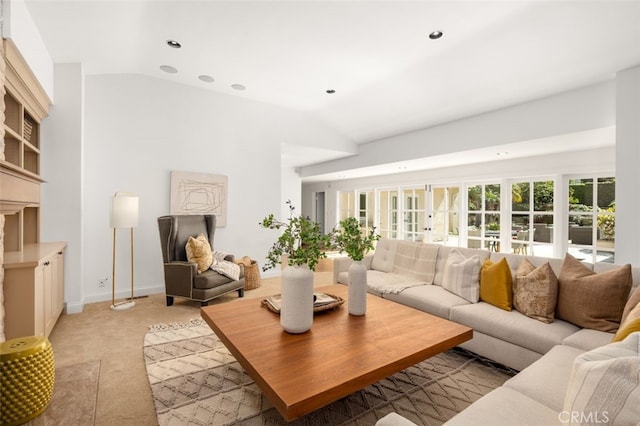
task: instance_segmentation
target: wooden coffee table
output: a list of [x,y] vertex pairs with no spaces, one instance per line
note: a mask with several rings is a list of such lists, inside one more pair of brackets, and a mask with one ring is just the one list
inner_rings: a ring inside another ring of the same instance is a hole
[[347,287],[342,284],[314,289],[345,298],[345,304],[337,310],[316,314],[311,331],[297,336],[282,331],[278,315],[261,306],[259,299],[249,299],[205,307],[200,311],[204,319],[287,421],[291,421],[426,359],[471,339],[472,329],[373,295],[367,295],[367,315],[359,317],[349,316],[347,306]]

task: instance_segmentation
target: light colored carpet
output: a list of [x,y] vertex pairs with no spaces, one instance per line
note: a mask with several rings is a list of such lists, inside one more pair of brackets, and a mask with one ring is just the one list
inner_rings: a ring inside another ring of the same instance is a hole
[[98,384],[99,383],[100,361],[91,361],[65,367],[56,368],[54,390],[51,401],[47,409],[38,417],[25,424],[29,426],[82,425],[93,425],[95,420]]
[[[94,423],[55,423],[64,425],[127,426],[157,426],[157,418],[142,355],[141,346],[149,324],[183,322],[200,315],[200,303],[178,298],[172,307],[166,307],[164,294],[156,294],[136,300],[135,308],[124,311],[114,311],[109,308],[111,301],[95,303],[85,305],[83,312],[75,314],[62,314],[49,338],[53,346],[56,368],[73,368],[88,362],[99,362],[97,389],[91,396],[96,402]],[[245,298],[260,298],[281,292],[279,277],[261,279],[262,285],[256,289],[245,291]],[[44,419],[50,411],[71,412],[75,409],[73,399],[54,399],[40,418]],[[319,286],[333,284],[331,271],[318,271],[315,275],[315,285]],[[239,299],[237,293],[233,292],[213,300],[209,304],[236,303]]]
[[479,398],[502,384],[516,372],[462,350],[452,350],[431,358],[312,413],[289,424],[283,419],[205,322],[197,317],[185,323],[151,325],[144,339],[144,357],[159,425],[221,425],[230,424],[253,425],[371,425],[391,411],[398,412],[419,425],[440,425]]

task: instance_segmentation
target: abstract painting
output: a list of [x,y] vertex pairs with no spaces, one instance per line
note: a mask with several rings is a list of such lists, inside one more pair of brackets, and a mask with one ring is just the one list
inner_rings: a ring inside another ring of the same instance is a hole
[[222,227],[226,226],[227,209],[227,199],[228,177],[224,175],[171,171],[171,202],[170,206],[171,214],[216,214],[216,227]]

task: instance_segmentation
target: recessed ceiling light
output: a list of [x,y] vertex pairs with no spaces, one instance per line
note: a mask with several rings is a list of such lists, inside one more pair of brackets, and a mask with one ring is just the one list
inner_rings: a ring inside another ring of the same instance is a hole
[[429,34],[429,38],[433,40],[436,40],[442,37],[443,36],[443,32],[441,31],[435,31]]
[[198,77],[201,81],[209,83],[214,82],[214,78],[208,75],[199,75]]
[[178,71],[177,69],[171,66],[167,65],[161,65],[160,68],[162,71],[173,74],[177,73]]
[[174,40],[167,40],[166,43],[169,47],[174,48],[181,48],[181,44],[178,42]]
[[326,92],[328,94],[333,94],[337,92],[333,89],[327,89]]
[[235,90],[241,91],[246,90],[246,87],[244,85],[240,84],[232,84],[231,87],[232,88]]

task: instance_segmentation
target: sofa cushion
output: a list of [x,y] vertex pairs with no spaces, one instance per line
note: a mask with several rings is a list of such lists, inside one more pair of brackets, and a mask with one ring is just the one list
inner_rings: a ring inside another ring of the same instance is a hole
[[609,344],[614,336],[613,332],[606,332],[590,329],[582,329],[565,338],[562,342],[563,345],[568,345],[585,351],[589,351],[598,347]]
[[197,238],[190,236],[186,244],[185,249],[188,262],[196,263],[198,274],[199,274],[207,270],[212,265],[213,258],[211,246],[207,238],[204,234],[200,234]]
[[541,354],[548,352],[553,346],[561,344],[562,339],[579,330],[576,326],[563,321],[555,321],[549,325],[528,317],[517,311],[505,311],[483,302],[479,303],[452,307],[450,313],[450,320],[465,325],[485,334],[523,347]]
[[562,409],[572,367],[575,358],[584,352],[578,349],[567,346],[559,345],[554,347],[538,360],[504,383],[504,387],[510,388],[522,393],[559,413]]
[[526,259],[523,259],[516,272],[516,277],[513,290],[514,294],[514,307],[519,311],[527,316],[546,323],[551,323],[554,319],[554,313],[557,299],[558,283],[556,276],[548,262],[536,268]]
[[448,291],[441,287],[432,285],[422,285],[407,289],[397,294],[384,294],[384,298],[440,317],[448,320],[451,307],[456,306],[469,304],[468,301]]
[[558,423],[558,413],[550,408],[515,390],[503,386],[491,391],[445,423],[446,426],[511,426],[516,425],[525,426],[553,425]]
[[399,240],[382,238],[377,242],[376,247],[372,261],[371,268],[378,271],[385,272],[392,272],[397,248]]
[[574,361],[564,403],[563,412],[572,413],[583,413],[591,416],[591,419],[583,417],[577,419],[570,424],[593,424],[594,416],[599,416],[600,422],[609,425],[627,425],[636,424],[640,418],[640,333],[634,333],[621,342],[613,343],[579,355]]
[[504,258],[495,263],[489,259],[485,259],[481,270],[480,285],[480,300],[484,301],[497,307],[508,311],[512,310],[513,297],[512,286],[512,274],[506,259]]
[[443,288],[473,303],[479,302],[479,285],[481,262],[480,258],[477,254],[467,257],[458,250],[455,249],[450,251],[446,264],[442,285]]
[[640,331],[640,302],[638,305],[630,311],[625,319],[621,324],[620,328],[616,333],[612,341],[614,342],[618,342],[623,340],[632,333]]
[[559,278],[559,290],[556,311],[556,317],[585,328],[590,328],[602,331],[611,331],[617,329],[632,285],[631,266],[628,264],[606,272],[596,273],[592,271],[568,253],[565,257]]
[[407,241],[400,241],[398,244],[393,265],[393,272],[411,277],[422,281],[428,284],[432,284],[434,278],[437,254],[440,246],[436,244],[427,244],[419,242]]

